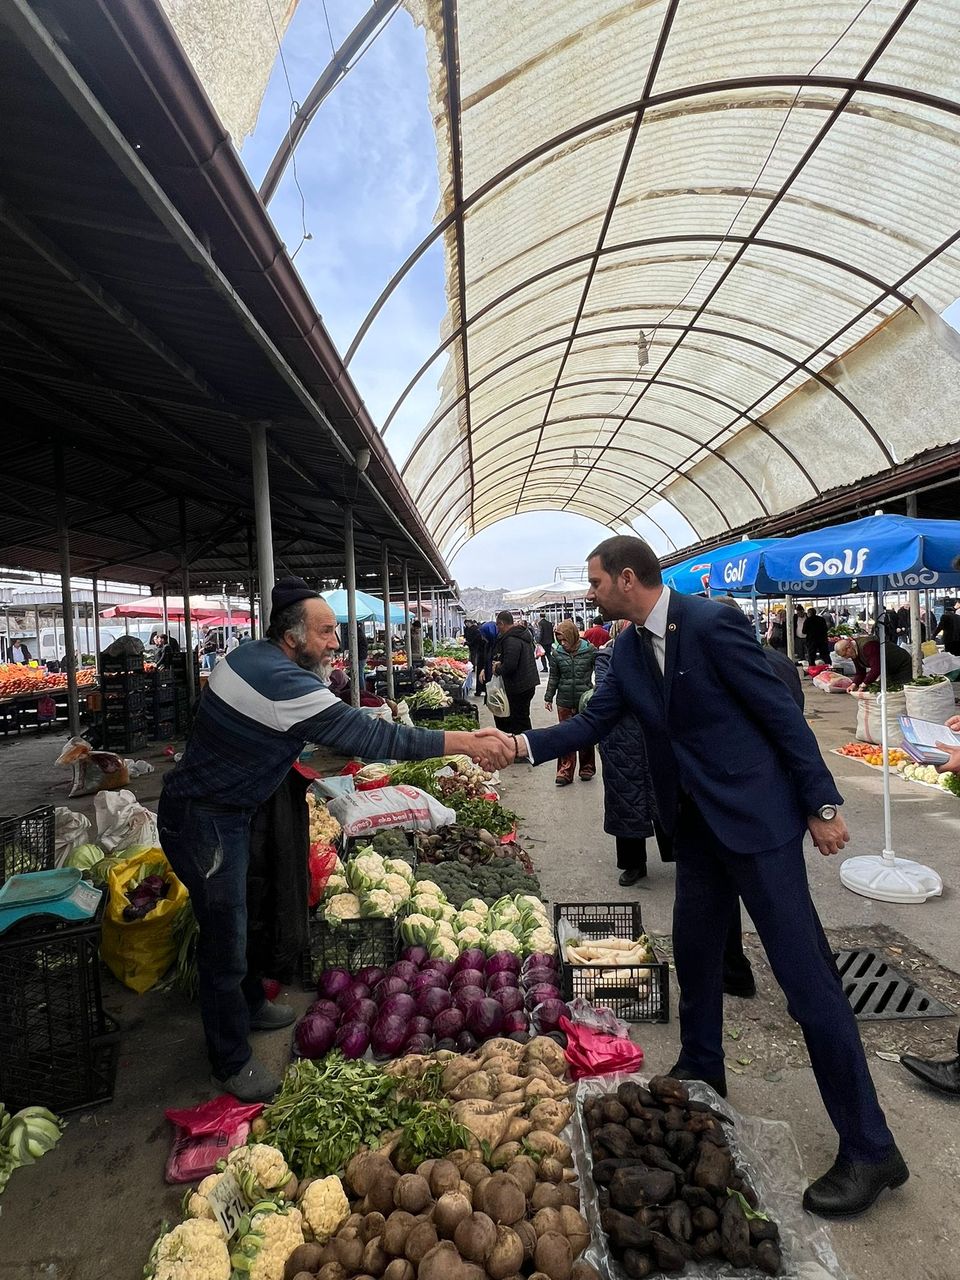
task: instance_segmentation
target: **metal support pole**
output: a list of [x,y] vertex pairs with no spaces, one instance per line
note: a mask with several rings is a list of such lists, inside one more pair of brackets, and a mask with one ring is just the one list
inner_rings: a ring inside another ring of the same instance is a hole
[[275,582],[268,458],[266,437],[267,425],[264,421],[250,425],[252,448],[253,478],[257,547],[257,556],[260,591],[260,610],[261,634],[265,636],[269,621],[269,604],[272,588]]
[[439,622],[437,615],[437,594],[435,590],[431,590],[430,596],[431,610],[431,633],[433,649],[435,653],[439,640],[438,628]]
[[187,555],[187,529],[185,499],[181,496],[178,500],[181,544],[181,586],[183,601],[184,644],[186,659],[186,675],[188,698],[188,714],[192,715],[194,703],[197,695],[196,680],[196,671],[193,652],[192,623],[190,604],[190,579]]
[[934,640],[934,631],[935,625],[932,612],[931,594],[928,588],[924,593],[924,601],[925,623],[927,631],[927,639]]
[[347,625],[348,647],[352,706],[359,707],[361,676],[359,667],[357,624],[356,575],[354,527],[352,506],[347,505],[344,511],[344,543],[348,618]]
[[[920,610],[920,594],[918,590],[908,592],[910,619],[910,640],[914,680],[922,675],[922,640]],[[916,494],[907,495],[906,504],[906,513],[908,517],[917,518],[917,498]]]
[[77,679],[77,663],[74,637],[70,563],[70,550],[67,517],[65,478],[62,444],[57,439],[54,444],[54,463],[57,517],[57,528],[63,607],[64,638],[66,657],[68,723],[71,737],[80,733],[80,718]]
[[257,636],[255,610],[254,566],[253,555],[253,530],[248,526],[247,531],[247,553],[249,573],[249,605],[250,627],[250,638],[254,640]]
[[389,549],[388,544],[384,542],[382,557],[382,580],[385,645],[387,697],[390,701],[395,701],[393,663],[390,585],[389,558]]
[[405,638],[407,661],[407,667],[411,669],[413,665],[412,646],[412,629],[411,608],[408,561],[404,560],[402,565],[405,623]]
[[41,651],[41,624],[39,607],[34,607],[34,615],[36,634],[36,652],[35,657],[38,662],[42,662]]
[[795,661],[795,626],[794,603],[792,596],[787,596],[786,601],[786,634],[787,656],[791,661]]
[[99,670],[99,655],[101,650],[100,627],[99,594],[97,580],[94,576],[92,583],[94,626],[95,651],[94,655],[96,664]]
[[417,617],[421,624],[421,641],[424,637],[423,630],[423,607],[422,584],[420,577],[418,575],[417,582]]
[[90,618],[88,613],[84,612],[84,619],[85,641],[85,649],[87,654],[91,654]]
[[165,637],[169,637],[169,621],[168,598],[166,579],[161,585],[163,624],[163,633]]

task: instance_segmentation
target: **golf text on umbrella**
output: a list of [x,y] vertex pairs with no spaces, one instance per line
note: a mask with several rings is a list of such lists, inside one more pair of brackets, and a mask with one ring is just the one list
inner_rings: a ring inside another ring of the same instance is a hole
[[822,575],[829,576],[858,577],[862,575],[869,551],[869,548],[861,547],[855,552],[849,548],[844,548],[840,556],[835,556],[824,560],[817,551],[806,553],[798,562],[801,575],[817,577]]

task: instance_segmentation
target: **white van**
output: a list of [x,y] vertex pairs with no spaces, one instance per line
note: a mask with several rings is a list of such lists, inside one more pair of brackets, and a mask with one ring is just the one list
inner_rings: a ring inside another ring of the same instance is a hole
[[[32,657],[43,663],[51,660],[59,661],[65,653],[64,632],[59,624],[55,631],[52,626],[41,625],[40,642],[37,647],[35,637],[23,636]],[[96,653],[96,640],[92,623],[89,631],[90,648],[87,647],[87,630],[85,620],[74,630],[74,640],[78,656],[89,652]],[[150,645],[150,636],[162,629],[162,624],[131,620],[129,635],[140,639],[146,648]],[[116,620],[111,620],[109,626],[100,625],[100,650],[107,647],[116,639],[127,634],[122,622],[118,628]]]

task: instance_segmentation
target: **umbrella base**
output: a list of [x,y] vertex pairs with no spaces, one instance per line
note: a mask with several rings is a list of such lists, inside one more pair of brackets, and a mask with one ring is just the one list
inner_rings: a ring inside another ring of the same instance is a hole
[[862,896],[882,901],[907,904],[922,903],[932,896],[941,895],[943,888],[942,878],[933,869],[914,861],[889,855],[885,856],[874,855],[850,858],[841,863],[840,880],[846,888]]

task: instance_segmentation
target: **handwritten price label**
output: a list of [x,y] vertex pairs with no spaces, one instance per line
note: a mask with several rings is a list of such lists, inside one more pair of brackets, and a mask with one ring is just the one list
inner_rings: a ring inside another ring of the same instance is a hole
[[212,1208],[215,1217],[229,1241],[236,1233],[242,1219],[247,1211],[247,1204],[237,1180],[231,1172],[225,1171],[217,1184],[208,1194],[207,1198]]

